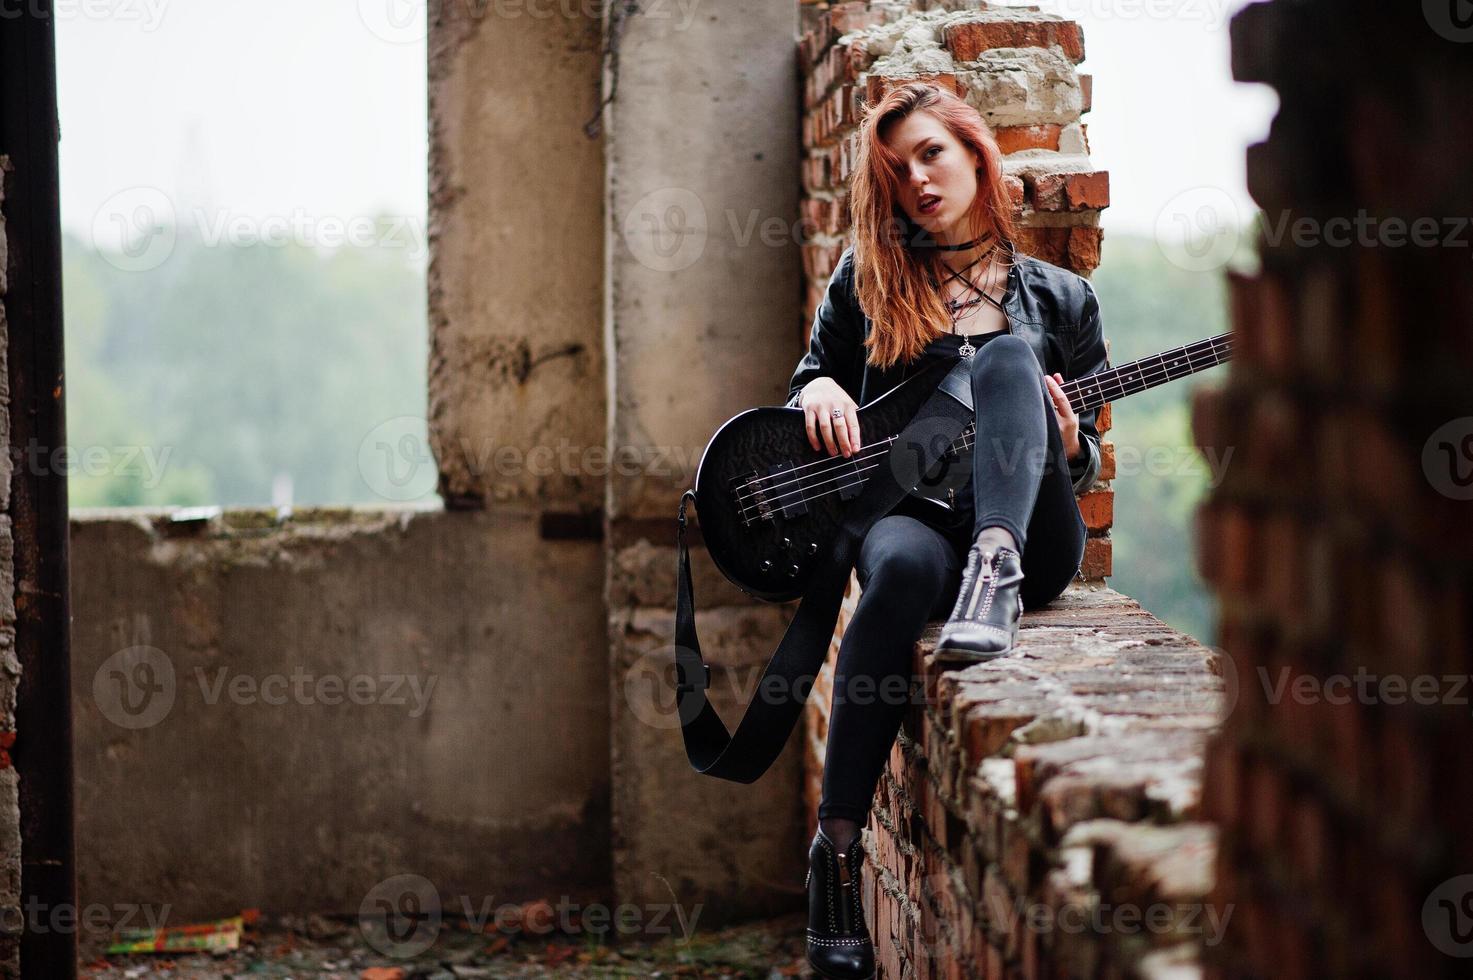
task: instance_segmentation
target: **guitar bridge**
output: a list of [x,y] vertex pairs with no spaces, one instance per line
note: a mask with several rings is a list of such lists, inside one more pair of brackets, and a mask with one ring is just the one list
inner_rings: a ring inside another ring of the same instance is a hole
[[743,476],[731,478],[730,487],[733,497],[738,503],[738,509],[743,525],[749,528],[760,521],[772,520],[772,504],[758,474],[754,471]]

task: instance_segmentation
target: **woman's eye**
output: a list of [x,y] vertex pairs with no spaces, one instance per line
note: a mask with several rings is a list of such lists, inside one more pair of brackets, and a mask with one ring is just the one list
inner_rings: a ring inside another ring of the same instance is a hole
[[941,147],[937,146],[933,146],[928,148],[923,155],[925,159],[932,159],[934,154],[941,152]]

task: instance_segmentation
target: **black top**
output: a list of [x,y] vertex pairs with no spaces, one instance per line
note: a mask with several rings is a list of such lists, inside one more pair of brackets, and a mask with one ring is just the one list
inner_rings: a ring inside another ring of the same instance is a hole
[[920,355],[913,360],[903,365],[903,378],[907,379],[920,373],[938,359],[953,361],[957,359],[959,350],[964,339],[968,341],[979,351],[990,340],[1011,332],[1005,329],[987,333],[966,335],[946,333],[932,338],[923,349]]

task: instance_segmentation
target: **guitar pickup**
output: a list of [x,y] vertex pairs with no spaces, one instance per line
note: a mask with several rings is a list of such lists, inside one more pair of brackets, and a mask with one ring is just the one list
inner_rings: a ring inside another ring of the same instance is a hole
[[857,457],[844,461],[844,465],[836,467],[837,472],[836,477],[841,501],[846,501],[859,497],[863,490],[865,480],[860,471]]
[[780,514],[787,519],[808,514],[807,495],[810,491],[803,481],[793,474],[793,465],[789,460],[771,466],[764,482],[766,486],[765,493],[766,501],[770,512]]

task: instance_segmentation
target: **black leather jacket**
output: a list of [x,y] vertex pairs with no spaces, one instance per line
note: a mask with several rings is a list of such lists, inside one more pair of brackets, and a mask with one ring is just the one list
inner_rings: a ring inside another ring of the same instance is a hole
[[[1107,368],[1098,301],[1092,283],[1077,274],[1019,251],[1009,273],[1003,304],[1012,332],[1026,339],[1046,373],[1060,373],[1066,382]],[[803,387],[822,375],[833,379],[861,406],[868,404],[925,367],[927,356],[883,370],[866,363],[863,342],[872,328],[872,321],[859,309],[854,281],[853,246],[848,247],[840,257],[812,323],[808,352],[801,358],[791,379],[788,406],[796,408]],[[1078,413],[1080,452],[1069,464],[1075,494],[1085,493],[1098,478],[1101,458],[1096,409]]]

